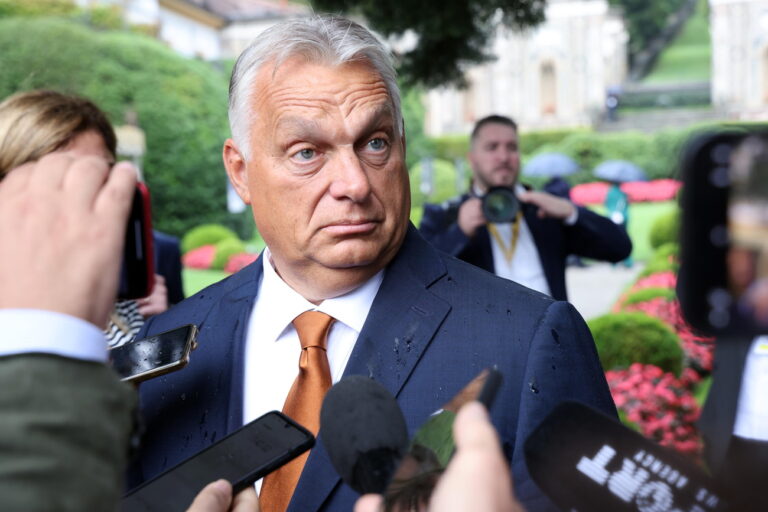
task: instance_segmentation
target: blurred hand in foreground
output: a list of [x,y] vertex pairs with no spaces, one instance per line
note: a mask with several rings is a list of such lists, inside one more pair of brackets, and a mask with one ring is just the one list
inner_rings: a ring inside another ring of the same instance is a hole
[[0,246],[0,300],[0,308],[27,308],[48,310],[78,317],[100,327],[105,325],[115,300],[125,232],[122,228],[127,221],[136,182],[136,171],[130,163],[119,163],[111,170],[105,159],[94,157],[77,157],[64,153],[54,153],[10,171],[0,184],[0,239],[7,241]]
[[[457,450],[431,497],[428,512],[464,512],[470,510],[477,512],[524,512],[522,505],[514,498],[509,469],[503,455],[497,434],[484,407],[476,402],[470,402],[459,411],[453,427],[454,437]],[[382,497],[377,495],[365,495],[358,500],[354,512],[380,512]]]

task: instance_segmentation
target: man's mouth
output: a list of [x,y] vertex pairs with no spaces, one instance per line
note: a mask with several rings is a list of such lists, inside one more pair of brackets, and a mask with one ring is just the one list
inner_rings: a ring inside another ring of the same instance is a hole
[[362,220],[348,220],[336,221],[328,224],[323,227],[323,230],[332,235],[337,236],[345,236],[367,234],[373,231],[379,223],[377,220],[364,219]]

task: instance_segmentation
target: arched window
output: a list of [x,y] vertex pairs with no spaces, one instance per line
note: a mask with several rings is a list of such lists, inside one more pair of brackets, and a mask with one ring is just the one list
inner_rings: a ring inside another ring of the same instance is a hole
[[546,62],[541,65],[540,87],[541,109],[542,115],[555,115],[557,112],[557,81],[555,68],[553,62]]

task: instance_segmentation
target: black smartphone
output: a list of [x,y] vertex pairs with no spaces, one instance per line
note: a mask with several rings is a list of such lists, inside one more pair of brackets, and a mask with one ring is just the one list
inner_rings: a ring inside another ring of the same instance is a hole
[[232,484],[235,494],[310,449],[315,444],[315,438],[310,432],[280,412],[272,411],[262,416],[152,480],[134,489],[122,499],[120,509],[125,512],[162,512],[185,511],[204,486],[223,477]]
[[685,317],[695,327],[711,334],[734,334],[755,335],[768,331],[768,131],[751,127],[701,134],[688,144],[682,162],[683,193],[681,199],[682,216],[681,229],[681,265],[678,282],[678,294]]
[[140,182],[136,186],[130,215],[127,223],[123,259],[118,290],[118,299],[134,299],[148,296],[151,292],[154,285],[154,253],[149,190],[144,183]]
[[191,351],[195,349],[197,345],[196,341],[198,330],[195,325],[190,324],[146,338],[129,342],[109,350],[109,358],[112,366],[123,381],[139,382],[183,368],[188,364]]

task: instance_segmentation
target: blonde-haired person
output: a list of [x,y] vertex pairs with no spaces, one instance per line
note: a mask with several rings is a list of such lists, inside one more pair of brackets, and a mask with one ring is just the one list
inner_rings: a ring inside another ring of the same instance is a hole
[[[110,166],[115,164],[117,140],[113,129],[105,114],[92,102],[84,98],[48,90],[37,90],[14,94],[0,103],[0,179],[4,178],[11,170],[26,163],[38,160],[45,155],[57,152],[66,152],[76,156],[95,156],[105,159]],[[156,276],[156,284],[150,296],[138,301],[118,301],[110,317],[110,322],[104,329],[110,347],[118,346],[133,339],[143,324],[145,317],[163,312],[168,308],[167,291],[162,276]]]

